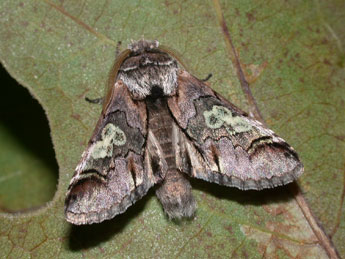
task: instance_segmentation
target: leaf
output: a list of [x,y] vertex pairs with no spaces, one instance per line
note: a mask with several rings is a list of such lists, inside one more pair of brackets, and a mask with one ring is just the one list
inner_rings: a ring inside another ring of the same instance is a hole
[[[117,42],[122,40],[122,49],[133,39],[157,39],[162,43],[179,51],[195,76],[202,78],[213,72],[210,83],[214,89],[247,111],[259,112],[269,126],[296,148],[305,164],[305,172],[299,183],[315,217],[322,225],[341,255],[345,255],[344,237],[344,183],[345,179],[344,90],[344,42],[342,2],[334,0],[327,3],[291,1],[274,1],[269,4],[252,1],[203,2],[199,1],[61,1],[16,1],[3,0],[0,5],[0,59],[7,71],[39,101],[47,115],[59,170],[59,182],[54,198],[43,208],[19,214],[2,213],[0,224],[0,255],[4,257],[89,257],[251,257],[314,257],[323,258],[335,251],[320,240],[304,215],[302,208],[288,186],[259,192],[245,192],[200,181],[192,181],[199,208],[195,219],[178,223],[167,220],[152,191],[143,199],[114,219],[97,225],[73,227],[64,220],[63,209],[64,194],[75,167],[94,127],[101,108],[84,101],[84,97],[96,98],[102,95],[107,76],[114,59]],[[23,151],[11,147],[14,143],[23,141],[18,139],[0,147],[2,155],[7,148],[13,156]],[[2,195],[14,195],[13,187],[27,173],[14,177],[15,181]],[[242,91],[243,82],[250,82],[251,93]],[[240,61],[244,79],[239,76],[236,60]],[[27,109],[13,97],[12,105]],[[0,178],[8,174],[2,163]],[[26,189],[43,187],[22,184]],[[37,172],[42,171],[42,165],[36,164]],[[36,206],[25,202],[17,206]],[[36,144],[40,145],[40,137],[36,136]],[[0,136],[7,134],[1,127]],[[24,151],[25,159],[32,159]],[[40,175],[33,178],[40,182]]]

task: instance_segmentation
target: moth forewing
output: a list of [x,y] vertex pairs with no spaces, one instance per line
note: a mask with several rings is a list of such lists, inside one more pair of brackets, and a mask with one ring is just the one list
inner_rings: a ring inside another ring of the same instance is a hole
[[196,209],[196,204],[186,175],[223,185],[236,187],[244,190],[251,189],[257,190],[274,187],[291,182],[303,173],[303,166],[293,148],[271,130],[242,111],[210,88],[207,84],[188,73],[171,50],[164,47],[159,47],[158,42],[141,40],[132,44],[117,58],[112,71],[102,112],[92,136],[72,179],[66,196],[65,209],[66,220],[74,224],[86,224],[97,223],[111,218],[124,211],[143,196],[152,186],[156,185],[156,194],[169,218],[193,217]]

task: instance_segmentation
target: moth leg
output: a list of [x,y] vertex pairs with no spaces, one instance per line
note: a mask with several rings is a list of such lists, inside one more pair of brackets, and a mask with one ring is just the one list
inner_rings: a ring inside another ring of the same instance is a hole
[[207,74],[209,75],[205,78],[200,80],[203,82],[206,82],[207,81],[213,76],[211,72],[210,74]]
[[165,212],[170,219],[179,219],[183,217],[189,218],[193,216],[196,210],[196,203],[191,191],[191,186],[188,180],[185,175],[176,169],[168,170],[168,171],[163,181],[156,191],[156,194],[162,205]]
[[91,99],[87,97],[85,97],[85,101],[90,102],[88,103],[99,104],[103,104],[104,99],[103,97],[99,98]]

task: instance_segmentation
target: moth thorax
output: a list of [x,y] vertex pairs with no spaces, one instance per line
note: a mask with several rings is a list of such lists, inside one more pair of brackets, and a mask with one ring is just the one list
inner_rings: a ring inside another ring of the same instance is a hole
[[129,90],[133,98],[137,100],[142,100],[148,97],[154,97],[154,98],[166,96],[171,96],[175,95],[177,87],[177,78],[178,66],[176,60],[168,56],[163,59],[160,53],[147,53],[144,55],[132,57],[125,61],[119,70],[117,79],[122,80]]

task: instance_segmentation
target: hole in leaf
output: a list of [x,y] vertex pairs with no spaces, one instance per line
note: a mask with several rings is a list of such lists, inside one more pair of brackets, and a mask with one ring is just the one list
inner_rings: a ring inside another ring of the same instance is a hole
[[20,212],[35,209],[40,207],[52,199],[55,193],[58,180],[58,167],[50,136],[50,131],[47,119],[42,108],[39,104],[24,87],[20,86],[7,72],[0,64],[1,91],[0,100],[0,206],[0,212],[8,212],[6,213]]

